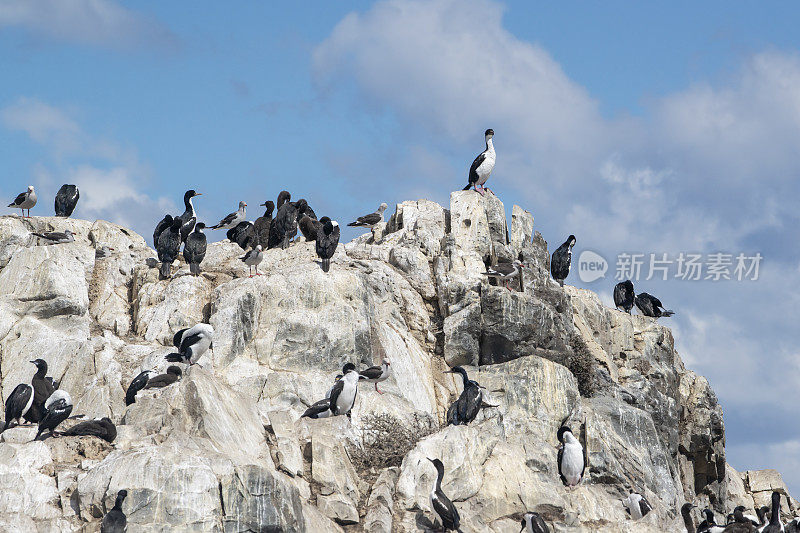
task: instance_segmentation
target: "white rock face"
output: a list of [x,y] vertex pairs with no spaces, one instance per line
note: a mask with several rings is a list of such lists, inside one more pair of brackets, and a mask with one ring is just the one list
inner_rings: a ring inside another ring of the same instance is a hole
[[[0,435],[0,531],[96,531],[119,489],[129,490],[123,507],[132,531],[341,531],[396,532],[424,531],[432,526],[428,498],[435,472],[428,458],[440,458],[446,467],[443,487],[461,513],[463,532],[516,532],[523,512],[539,511],[555,531],[681,531],[677,510],[688,498],[723,515],[739,503],[750,508],[765,502],[774,489],[784,496],[787,516],[798,508],[776,471],[738,473],[725,462],[723,413],[707,380],[684,368],[669,330],[653,320],[605,308],[592,292],[559,286],[549,279],[549,253],[530,213],[514,205],[509,229],[504,206],[494,195],[462,191],[452,193],[448,209],[426,199],[399,203],[389,221],[338,249],[329,274],[321,271],[311,242],[266,252],[258,277],[248,278],[237,244],[211,243],[199,277],[189,276],[186,264],[177,261],[172,278],[162,281],[146,261],[156,255],[142,237],[113,224],[72,219],[0,217],[0,402],[4,403],[16,384],[30,382],[36,356],[47,360],[51,374],[74,399],[74,415],[113,418],[119,433],[112,445],[91,437],[61,437],[32,442],[36,427],[14,427]],[[216,330],[211,350],[174,385],[141,391],[133,405],[125,406],[124,392],[135,375],[146,369],[165,372],[174,332],[204,320]],[[303,410],[326,393],[346,361],[365,368],[385,358],[391,361],[391,376],[378,387],[362,382],[351,418],[300,419]],[[583,443],[588,464],[582,484],[567,492],[558,478],[556,431],[566,422]],[[485,406],[469,426],[442,427],[447,409],[462,390],[461,378],[442,371],[461,364],[483,388]],[[509,292],[483,276],[486,264],[520,258],[527,264]],[[634,524],[620,502],[632,488],[645,495],[655,510]],[[66,245],[40,246],[31,231],[73,230],[77,239]],[[95,253],[103,246],[113,248],[109,256]]]

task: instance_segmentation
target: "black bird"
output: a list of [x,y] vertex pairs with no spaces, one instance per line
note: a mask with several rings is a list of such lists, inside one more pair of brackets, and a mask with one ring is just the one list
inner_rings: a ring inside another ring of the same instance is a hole
[[756,527],[752,521],[744,515],[745,506],[737,506],[732,514],[728,518],[728,522],[723,531],[725,533],[753,533],[757,531]]
[[161,233],[171,227],[173,220],[172,215],[168,214],[157,224],[153,234],[153,239],[154,247],[158,248],[158,240]]
[[123,502],[127,496],[127,491],[123,489],[118,492],[114,506],[103,518],[101,525],[101,533],[125,533],[127,524],[127,518],[122,509]]
[[182,226],[182,222],[180,218],[174,218],[169,229],[164,231],[159,235],[157,247],[158,258],[161,263],[160,272],[161,279],[168,279],[171,275],[171,265],[177,259],[180,252],[181,239],[180,236],[180,230]]
[[330,398],[326,398],[316,402],[307,408],[301,416],[301,418],[305,417],[315,419],[332,417],[332,413],[330,409]]
[[314,241],[317,239],[318,232],[321,227],[321,223],[314,218],[310,217],[306,213],[299,217],[298,226],[300,230],[307,242]]
[[166,387],[180,380],[182,376],[182,370],[177,366],[171,365],[167,369],[166,373],[150,378],[144,388],[147,389]]
[[431,508],[439,517],[444,531],[460,531],[460,517],[456,508],[450,499],[443,492],[441,486],[444,474],[444,468],[442,462],[438,459],[427,459],[433,463],[437,473],[436,481],[430,493],[429,499]]
[[488,189],[483,187],[490,175],[495,165],[496,155],[492,140],[494,133],[492,129],[485,130],[485,137],[486,149],[477,156],[471,165],[468,176],[468,184],[462,190],[468,190],[472,187],[483,196]]
[[[302,207],[298,207],[298,220],[304,215],[306,215],[313,220],[317,220],[317,217],[314,211],[305,199],[302,199],[297,202],[298,206],[302,205]],[[302,202],[302,204],[299,203]]]
[[189,265],[191,273],[197,277],[200,273],[200,265],[204,259],[207,248],[207,240],[206,235],[202,232],[205,228],[205,224],[201,222],[195,224],[194,229],[188,236],[185,243],[183,252],[184,258]]
[[125,397],[126,406],[133,404],[136,400],[136,394],[141,390],[145,388],[150,378],[154,373],[152,370],[145,370],[138,374],[130,384],[126,392],[126,399]]
[[17,425],[20,425],[23,415],[27,414],[32,405],[34,395],[32,386],[27,384],[18,384],[7,399],[5,406],[5,423],[1,433],[10,427],[12,421],[16,420]]
[[254,223],[254,231],[256,238],[257,244],[261,244],[262,248],[266,248],[269,242],[269,237],[270,227],[273,217],[273,212],[275,208],[275,203],[271,201],[268,201],[260,206],[265,206],[266,210],[263,216],[257,218]]
[[385,203],[381,203],[377,211],[357,218],[356,221],[349,223],[348,226],[353,227],[367,227],[372,229],[383,221],[383,213],[389,206]]
[[630,280],[627,280],[616,284],[613,293],[613,297],[616,308],[621,309],[630,314],[634,305],[635,295],[633,284]]
[[346,415],[349,417],[357,395],[357,389],[359,378],[355,365],[351,363],[346,363],[343,368],[343,374],[336,377],[335,383],[328,392],[325,399],[317,401],[308,408],[301,416],[314,419],[331,417],[341,415]]
[[73,407],[72,400],[69,394],[63,390],[57,390],[45,401],[45,408],[43,416],[39,422],[37,434],[34,440],[38,440],[42,433],[46,430],[50,431],[50,436],[56,436],[55,428],[62,422],[68,418],[72,411]]
[[229,229],[226,233],[227,238],[238,245],[245,251],[253,248],[258,244],[256,235],[254,229],[254,224],[248,221],[243,221],[238,223],[235,227]]
[[180,230],[181,243],[185,242],[187,238],[194,228],[197,218],[192,202],[192,198],[202,195],[202,193],[198,193],[193,190],[187,190],[184,196],[185,212],[178,217],[182,222]]
[[287,202],[291,201],[291,195],[287,190],[286,192],[285,190],[280,192],[277,198],[277,201],[276,208],[279,209]]
[[458,399],[449,408],[447,414],[447,425],[467,425],[475,419],[482,405],[482,392],[480,386],[474,381],[469,379],[466,370],[460,366],[456,366],[444,373],[457,373],[461,374],[463,383],[463,390]]
[[71,216],[75,208],[80,197],[79,191],[76,185],[63,184],[57,193],[55,199],[55,212],[56,216],[65,217]]
[[551,533],[549,528],[539,513],[533,512],[526,512],[521,521],[522,528],[519,533]]
[[199,323],[192,327],[180,330],[173,336],[173,343],[180,353],[169,354],[164,358],[170,362],[178,362],[191,365],[195,364],[212,345],[214,329],[211,325],[203,323]]
[[279,246],[283,249],[288,248],[290,241],[294,238],[297,233],[298,225],[298,212],[304,210],[307,205],[303,199],[295,203],[286,201],[278,210],[274,219],[271,224],[268,249],[275,248]]
[[339,242],[340,234],[339,224],[335,221],[331,221],[329,217],[325,216],[320,221],[322,227],[317,236],[316,245],[316,252],[322,261],[322,270],[327,273],[330,269],[330,260],[334,255]]
[[696,507],[694,504],[686,502],[681,508],[681,513],[687,533],[696,533],[693,517],[692,519],[692,509]]
[[566,241],[553,252],[551,262],[551,275],[559,284],[562,288],[564,285],[564,281],[569,274],[572,254],[572,249],[576,243],[576,239],[574,235],[570,235]]
[[34,375],[31,382],[34,393],[33,402],[30,408],[24,416],[25,419],[30,422],[39,422],[44,415],[45,403],[56,389],[54,382],[46,376],[48,365],[43,359],[37,359],[31,362],[37,367],[37,371]]
[[699,524],[697,529],[698,533],[721,533],[724,529],[724,527],[719,525],[715,522],[715,519],[713,511],[709,509],[704,509],[702,513],[706,518]]
[[661,317],[669,317],[673,315],[674,311],[665,309],[663,305],[659,299],[647,293],[643,292],[635,296],[635,303],[637,307],[643,315],[656,318]]
[[772,503],[771,508],[771,516],[770,521],[766,527],[760,531],[762,533],[783,533],[784,529],[783,525],[780,520],[780,494],[777,492],[773,492],[771,500]]
[[100,419],[81,422],[73,426],[61,434],[68,436],[93,436],[104,440],[110,443],[114,441],[117,435],[117,431],[113,422],[107,416]]

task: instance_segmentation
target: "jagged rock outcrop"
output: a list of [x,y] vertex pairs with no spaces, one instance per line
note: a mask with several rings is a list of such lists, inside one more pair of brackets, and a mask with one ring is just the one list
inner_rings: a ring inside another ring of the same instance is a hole
[[[452,194],[448,209],[426,200],[400,203],[388,221],[337,250],[329,274],[321,271],[311,242],[266,252],[259,277],[247,278],[239,247],[226,241],[209,245],[201,277],[190,276],[183,261],[171,279],[161,281],[151,259],[155,254],[142,237],[114,224],[71,219],[0,217],[0,396],[4,402],[16,384],[31,380],[34,356],[48,360],[51,375],[73,396],[76,414],[112,417],[120,433],[113,445],[82,436],[31,442],[35,428],[15,427],[0,435],[0,530],[93,531],[121,488],[129,490],[124,506],[132,531],[421,531],[432,526],[428,496],[435,472],[427,458],[439,457],[445,464],[444,489],[462,513],[462,531],[516,531],[524,511],[539,511],[556,531],[681,531],[677,510],[688,498],[726,513],[736,505],[760,506],[774,489],[785,495],[788,514],[798,508],[778,474],[768,471],[738,473],[725,463],[723,411],[707,381],[684,367],[669,329],[653,320],[608,309],[589,291],[559,286],[549,278],[549,253],[530,213],[515,205],[507,228],[507,211],[498,198],[461,190]],[[208,321],[215,329],[213,348],[173,386],[140,392],[136,404],[125,406],[124,389],[143,368],[164,371],[174,332],[200,321]],[[351,419],[300,420],[304,408],[323,397],[344,362],[369,365],[389,357],[393,376],[381,385],[382,394],[362,384]],[[460,380],[442,372],[455,364],[463,366],[485,389],[488,405],[469,426],[442,427],[446,410],[460,391]],[[588,461],[585,480],[576,490],[567,491],[557,478],[556,431],[567,421],[584,444]],[[483,276],[487,262],[523,260],[522,274],[510,291]],[[637,524],[628,519],[620,500],[632,489],[647,496],[655,510]],[[75,243],[42,247],[30,232],[68,229],[75,233]],[[97,252],[105,246],[114,248],[109,256]]]

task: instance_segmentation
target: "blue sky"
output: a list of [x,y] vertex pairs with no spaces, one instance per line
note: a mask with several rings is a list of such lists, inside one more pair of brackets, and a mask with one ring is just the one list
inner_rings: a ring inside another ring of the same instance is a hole
[[[553,246],[574,232],[580,249],[591,249],[612,260],[617,253],[760,252],[765,259],[757,282],[643,281],[636,287],[656,294],[678,313],[669,321],[686,364],[709,378],[724,406],[729,460],[738,469],[776,467],[796,492],[800,489],[800,433],[795,408],[800,352],[796,314],[800,306],[800,253],[798,247],[800,199],[800,36],[794,26],[800,7],[790,2],[759,3],[580,3],[460,1],[352,3],[314,2],[290,5],[151,2],[0,0],[0,53],[4,83],[0,84],[0,197],[11,199],[32,182],[46,199],[64,182],[79,183],[83,196],[75,216],[119,221],[147,236],[165,211],[177,212],[187,187],[203,192],[196,204],[201,217],[213,223],[245,200],[252,208],[285,188],[308,199],[317,212],[345,222],[379,205],[424,197],[446,204],[450,192],[464,185],[469,164],[482,147],[482,130],[493,127],[499,162],[489,185],[510,206],[516,202],[535,214],[537,228]],[[573,275],[570,282],[598,291],[609,302],[613,276],[585,285]],[[36,209],[49,214],[49,199]]]

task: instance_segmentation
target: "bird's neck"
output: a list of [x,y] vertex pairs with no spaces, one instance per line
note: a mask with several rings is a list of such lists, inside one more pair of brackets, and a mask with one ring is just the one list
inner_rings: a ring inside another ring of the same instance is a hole
[[779,499],[777,502],[773,502],[771,513],[771,517],[770,524],[774,525],[779,524],[780,520],[780,504]]
[[685,526],[688,533],[696,533],[696,529],[695,528],[694,523],[689,513],[682,513]]
[[187,200],[186,198],[185,204],[186,210],[191,212],[192,217],[196,217],[191,197],[190,196]]
[[45,378],[47,370],[48,369],[39,368],[35,374],[34,376],[41,379]]
[[495,153],[495,150],[493,144],[493,140],[490,138],[486,140],[486,149],[491,153]]

